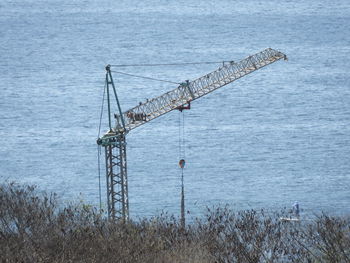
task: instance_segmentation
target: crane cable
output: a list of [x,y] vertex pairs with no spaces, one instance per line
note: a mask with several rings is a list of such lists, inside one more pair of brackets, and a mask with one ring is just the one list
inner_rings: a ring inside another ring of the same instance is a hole
[[179,111],[179,158],[180,160],[183,159],[185,160],[185,124],[185,116],[183,111]]
[[[100,163],[101,149],[101,145],[97,145],[97,150],[98,168],[98,174],[99,192],[99,202],[100,214],[102,211],[102,204],[101,187],[101,180]],[[100,117],[98,130],[98,134],[97,139],[99,139],[100,135],[103,112],[103,109],[104,105],[105,95],[107,83],[105,82],[103,93],[101,109],[100,113]]]
[[[226,63],[232,63],[235,61],[219,61],[215,62],[211,61],[206,61],[208,62],[195,62],[175,63],[169,63],[149,64],[127,64],[111,65],[109,66],[116,67],[147,67],[166,66],[176,66],[193,65],[212,64],[217,64],[222,63],[223,65]],[[111,72],[123,75],[125,75],[133,77],[145,79],[162,82],[168,83],[181,85],[181,83],[168,80],[159,79],[145,76],[137,75],[129,73],[117,71],[111,71]]]
[[212,61],[209,61],[205,62],[187,62],[171,63],[167,63],[149,64],[128,64],[110,65],[113,67],[149,67],[166,66],[177,66],[192,65],[196,65],[211,64],[228,63],[228,62],[231,63],[234,61],[218,61],[214,62]]
[[128,73],[117,71],[110,71],[114,73],[115,73],[129,76],[139,78],[151,80],[156,81],[168,83],[181,85],[180,84],[182,83],[175,82],[173,81],[160,79],[149,77],[138,75]]

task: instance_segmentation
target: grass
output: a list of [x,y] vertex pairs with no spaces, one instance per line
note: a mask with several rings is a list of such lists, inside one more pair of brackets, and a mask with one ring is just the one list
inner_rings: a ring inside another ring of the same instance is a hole
[[284,222],[279,219],[283,213],[272,214],[253,210],[234,212],[227,207],[210,208],[205,215],[183,228],[176,217],[161,215],[153,218],[126,222],[110,222],[95,209],[82,204],[62,206],[55,194],[39,193],[34,187],[8,183],[0,185],[0,262],[180,262],[249,262],[350,262],[350,219],[343,217],[333,217],[323,214],[308,222]]

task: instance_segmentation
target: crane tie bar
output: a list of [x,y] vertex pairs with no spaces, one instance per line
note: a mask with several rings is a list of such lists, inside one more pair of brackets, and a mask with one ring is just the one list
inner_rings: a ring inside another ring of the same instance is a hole
[[214,61],[209,61],[207,62],[186,62],[172,63],[168,63],[150,64],[128,64],[110,65],[113,67],[149,67],[166,66],[175,66],[192,65],[196,65],[211,64],[230,63],[233,61],[220,61],[212,62]]
[[128,73],[116,71],[111,71],[111,72],[120,74],[134,77],[139,78],[151,80],[162,82],[164,82],[174,84],[182,84],[180,83],[167,80],[165,80],[154,78],[143,76],[142,76]]

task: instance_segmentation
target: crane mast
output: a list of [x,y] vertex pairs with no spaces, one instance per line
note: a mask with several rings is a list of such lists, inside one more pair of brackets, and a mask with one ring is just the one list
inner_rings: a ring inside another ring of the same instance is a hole
[[124,119],[120,118],[121,127],[118,131],[112,126],[111,121],[112,116],[111,107],[111,89],[112,89],[118,108],[119,114],[123,114],[122,113],[109,64],[106,67],[106,79],[105,79],[107,95],[109,131],[96,141],[98,145],[102,145],[105,149],[106,184],[107,188],[106,190],[107,194],[107,207],[108,217],[111,219],[121,219],[127,222],[129,215],[128,186],[127,173],[126,148],[126,137],[125,139],[126,132]]
[[[126,134],[133,129],[138,127],[175,109],[179,109],[192,101],[210,93],[217,89],[226,85],[234,81],[259,69],[282,59],[287,60],[286,55],[273,49],[269,48],[250,56],[236,63],[232,61],[224,64],[216,70],[205,75],[193,81],[187,81],[181,84],[176,88],[160,96],[147,101],[136,106],[122,113],[120,106],[109,65],[106,68],[107,99],[108,103],[109,129],[107,133],[97,140],[97,143],[105,148],[107,194],[108,216],[112,219],[117,219],[128,220],[129,214],[126,150]],[[110,94],[110,88],[112,88],[118,107],[118,113],[114,113],[115,122],[115,126],[111,127]]]

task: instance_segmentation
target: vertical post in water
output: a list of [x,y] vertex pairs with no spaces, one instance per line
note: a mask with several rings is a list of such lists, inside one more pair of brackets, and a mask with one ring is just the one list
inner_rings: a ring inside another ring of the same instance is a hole
[[181,227],[184,228],[185,228],[185,208],[184,191],[184,183],[183,168],[180,170],[182,170],[182,174],[181,181],[182,181],[181,188],[181,222],[180,220],[181,224]]

